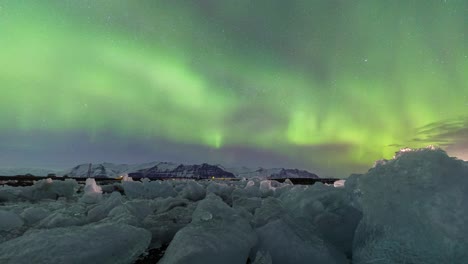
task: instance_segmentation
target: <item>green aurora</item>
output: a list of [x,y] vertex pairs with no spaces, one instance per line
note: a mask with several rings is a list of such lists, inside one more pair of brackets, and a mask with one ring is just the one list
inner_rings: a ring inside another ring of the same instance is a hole
[[[222,154],[225,149],[240,147],[264,151],[296,160],[305,168],[329,174],[339,175],[368,168],[375,160],[390,157],[402,146],[421,147],[431,144],[458,149],[458,156],[466,155],[468,142],[460,133],[467,136],[468,104],[468,0],[358,0],[354,1],[336,0],[294,1],[273,0],[125,1],[36,1],[2,0],[0,4],[0,134],[52,133],[49,142],[37,142],[36,147],[46,150],[54,135],[71,136],[78,131],[86,134],[91,142],[105,141],[110,134],[129,142],[135,140],[156,141],[162,139],[175,144],[201,146]],[[441,127],[448,122],[452,136],[441,136],[442,132],[437,129],[427,133],[427,128]]]

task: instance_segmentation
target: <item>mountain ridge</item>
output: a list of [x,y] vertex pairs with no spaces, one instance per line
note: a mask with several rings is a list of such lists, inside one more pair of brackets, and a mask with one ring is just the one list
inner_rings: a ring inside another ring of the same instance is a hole
[[[207,163],[197,164],[187,164],[171,162],[155,162],[136,164],[118,164],[106,162],[91,164],[91,177],[103,177],[114,178],[125,175],[133,177],[146,177],[205,178],[209,178],[213,177],[220,178],[320,178],[317,174],[304,170],[288,168],[268,168],[258,167],[254,168],[244,167],[226,167],[218,164],[212,165]],[[81,177],[87,177],[90,163],[84,163],[65,170],[30,169],[26,168],[22,168],[16,169],[12,168],[6,169],[0,169],[0,176],[10,176],[30,174],[37,176],[45,176],[52,173],[58,176]]]

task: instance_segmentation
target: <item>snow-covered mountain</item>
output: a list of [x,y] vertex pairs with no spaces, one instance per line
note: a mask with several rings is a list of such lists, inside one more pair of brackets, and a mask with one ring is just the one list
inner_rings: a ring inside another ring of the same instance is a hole
[[133,173],[129,173],[129,177],[137,177],[160,178],[198,178],[205,179],[214,177],[217,178],[235,178],[234,174],[223,169],[216,165],[212,165],[204,163],[200,165],[185,165],[181,164],[175,167],[173,163],[160,163],[148,169],[143,169]]
[[45,176],[49,174],[54,174],[58,172],[56,171],[47,169],[35,168],[0,168],[0,176],[9,176],[24,175],[29,174],[37,176]]
[[241,167],[235,168],[226,168],[226,170],[231,172],[237,176],[235,177],[242,178],[274,178],[278,179],[287,178],[319,178],[318,175],[305,170],[294,169],[282,168],[253,168]]
[[[128,175],[134,177],[153,177],[158,178],[162,177],[205,178],[209,178],[213,177],[220,178],[313,178],[320,178],[315,174],[304,170],[281,168],[270,168],[224,167],[220,165],[212,165],[204,163],[199,165],[190,165],[168,162],[150,162],[152,163],[134,164],[122,164],[106,163],[92,164],[90,174],[93,177],[104,177],[115,178],[124,175]],[[61,171],[57,171],[42,169],[0,169],[0,175],[5,176],[9,176],[30,174],[38,176],[44,176],[53,173],[59,176],[80,177],[87,177],[89,168],[89,163],[78,165],[70,169]]]
[[[96,177],[118,177],[122,175],[127,174],[132,177],[152,177],[156,178],[165,177],[181,177],[188,178],[192,177],[201,178],[209,178],[213,177],[220,178],[306,178],[320,178],[315,174],[305,170],[281,168],[253,168],[241,167],[227,168],[220,165],[212,165],[204,163],[199,165],[188,165],[169,162],[152,162],[154,163],[137,164],[133,165],[107,163],[97,164],[93,164],[91,168],[91,176]],[[88,172],[89,164],[82,164],[62,174],[72,177],[86,177]]]
[[[210,165],[205,163],[200,165],[189,165],[167,162],[154,162],[150,163],[129,165],[127,164],[116,164],[110,163],[92,164],[90,175],[93,177],[106,177],[115,178],[127,174],[132,177],[150,177],[157,178],[166,177],[189,178],[193,177],[200,178],[209,178],[213,177],[222,178],[235,178],[234,174],[224,170],[218,166],[214,165]],[[58,174],[62,176],[66,175],[70,177],[86,177],[88,174],[89,164],[82,164]]]
[[[138,171],[142,169],[150,168],[160,163],[161,162],[151,162],[153,163],[133,164],[119,164],[109,163],[91,164],[91,171],[90,175],[93,177],[106,177],[113,178],[121,176],[129,173]],[[71,169],[62,171],[57,174],[61,176],[66,175],[70,177],[87,177],[89,168],[89,163],[85,164],[81,164],[76,166]]]

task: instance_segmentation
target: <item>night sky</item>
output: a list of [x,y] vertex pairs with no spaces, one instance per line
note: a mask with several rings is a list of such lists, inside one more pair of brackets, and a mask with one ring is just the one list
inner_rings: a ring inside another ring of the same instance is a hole
[[116,162],[135,163],[159,160],[192,163],[205,162],[236,166],[294,167],[311,170],[323,176],[343,176],[368,169],[378,159],[391,157],[401,147],[420,147],[432,144],[440,145],[452,155],[468,160],[468,1],[464,0],[225,0],[109,1],[73,0],[41,1],[1,0],[0,5],[0,167],[35,167],[64,168],[85,162]]

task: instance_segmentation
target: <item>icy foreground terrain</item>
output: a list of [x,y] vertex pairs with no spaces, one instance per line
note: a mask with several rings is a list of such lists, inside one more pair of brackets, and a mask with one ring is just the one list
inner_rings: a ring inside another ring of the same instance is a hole
[[149,181],[137,182],[127,178],[114,186],[98,186],[93,179],[88,179],[85,187],[79,186],[74,180],[58,181],[40,181],[29,187],[0,187],[0,263],[133,263],[148,249],[169,245],[160,263],[168,264],[183,263],[233,263],[245,264],[286,263],[376,263],[382,264],[399,263],[468,263],[468,163],[448,157],[442,150],[426,149],[401,153],[393,160],[380,162],[366,174],[350,176],[343,189],[317,183],[311,186],[302,186],[257,179],[246,181]]

